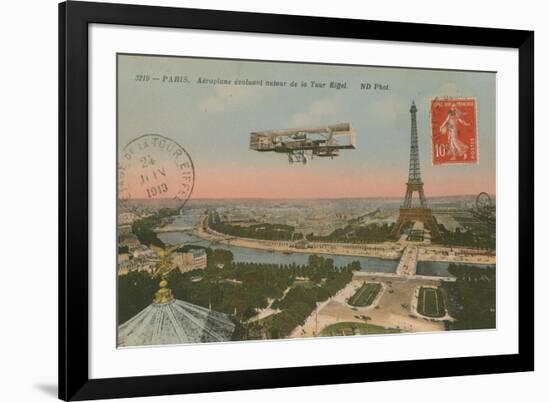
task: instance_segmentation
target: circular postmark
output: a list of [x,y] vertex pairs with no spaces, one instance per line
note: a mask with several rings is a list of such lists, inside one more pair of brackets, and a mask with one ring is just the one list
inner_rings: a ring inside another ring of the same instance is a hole
[[183,208],[193,190],[195,177],[194,166],[191,158],[185,149],[175,141],[167,137],[156,134],[146,134],[131,141],[123,148],[119,156],[118,177],[118,197],[121,202],[141,201],[170,200],[175,203],[179,209]]

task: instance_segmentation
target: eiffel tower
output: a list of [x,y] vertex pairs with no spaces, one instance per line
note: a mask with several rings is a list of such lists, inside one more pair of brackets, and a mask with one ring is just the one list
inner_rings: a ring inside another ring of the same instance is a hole
[[[441,238],[437,223],[428,205],[425,197],[421,175],[418,145],[418,135],[416,119],[417,108],[413,100],[410,110],[411,116],[411,140],[410,151],[409,172],[408,181],[406,185],[406,192],[403,205],[400,209],[399,217],[393,229],[392,234],[395,238],[399,237],[404,225],[411,222],[419,221],[424,223],[424,227],[430,231],[432,240]],[[419,205],[413,206],[413,193],[418,192]]]

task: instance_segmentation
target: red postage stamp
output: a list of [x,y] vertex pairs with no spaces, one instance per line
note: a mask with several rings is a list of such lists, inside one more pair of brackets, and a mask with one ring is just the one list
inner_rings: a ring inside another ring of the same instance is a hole
[[440,98],[431,100],[432,156],[433,165],[452,164],[466,164],[478,162],[477,111],[476,98]]

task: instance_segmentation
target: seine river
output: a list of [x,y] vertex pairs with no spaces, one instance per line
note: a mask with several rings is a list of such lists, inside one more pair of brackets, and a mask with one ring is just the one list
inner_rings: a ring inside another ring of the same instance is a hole
[[[233,253],[235,262],[251,262],[289,265],[293,263],[300,265],[306,265],[310,254],[306,253],[294,253],[290,254],[281,252],[261,250],[216,243],[198,238],[192,232],[192,228],[199,218],[197,215],[187,215],[178,217],[172,224],[164,228],[170,228],[187,231],[158,233],[158,237],[166,244],[175,244],[179,243],[196,245],[214,248],[221,248],[229,250]],[[322,256],[333,258],[335,266],[342,267],[354,261],[359,261],[363,271],[372,272],[379,272],[390,273],[395,272],[398,264],[398,260],[390,260],[373,257],[367,257],[340,255],[334,255],[322,254]],[[419,275],[442,276],[448,276],[448,269],[449,263],[429,261],[424,262],[420,261],[417,266],[417,272]],[[482,267],[488,267],[483,265],[475,265]]]

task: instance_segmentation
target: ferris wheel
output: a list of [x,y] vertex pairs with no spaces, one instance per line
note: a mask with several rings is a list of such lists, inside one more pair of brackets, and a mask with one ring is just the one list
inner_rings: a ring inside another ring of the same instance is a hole
[[477,195],[475,203],[476,205],[476,209],[480,212],[489,210],[492,206],[492,201],[488,193],[484,192],[482,192]]

